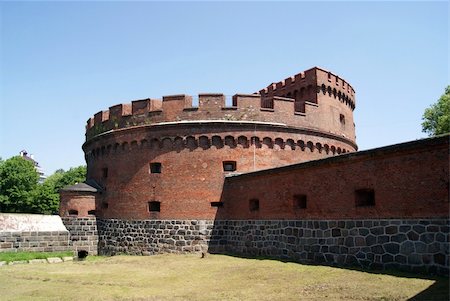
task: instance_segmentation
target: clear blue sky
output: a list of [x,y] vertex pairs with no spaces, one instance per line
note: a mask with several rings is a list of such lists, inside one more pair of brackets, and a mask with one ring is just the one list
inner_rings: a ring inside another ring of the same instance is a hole
[[5,159],[18,154],[23,148],[34,154],[48,175],[59,169],[85,164],[81,146],[84,141],[84,129],[87,119],[97,112],[115,104],[142,98],[184,93],[194,95],[202,92],[249,93],[314,66],[319,66],[338,74],[352,84],[356,91],[355,120],[359,149],[367,149],[426,137],[421,131],[421,117],[424,109],[437,100],[449,82],[449,5],[447,1],[437,2],[256,2],[238,3],[174,2],[168,3],[144,2],[0,2],[1,33],[0,58],[0,156]]

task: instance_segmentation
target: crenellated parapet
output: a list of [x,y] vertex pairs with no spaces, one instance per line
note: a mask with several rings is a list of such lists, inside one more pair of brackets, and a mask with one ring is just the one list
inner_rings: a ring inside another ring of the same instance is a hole
[[[103,133],[134,127],[159,125],[167,123],[208,120],[231,121],[251,121],[258,122],[279,123],[289,127],[305,128],[333,134],[354,141],[355,139],[353,120],[354,98],[354,90],[346,81],[331,73],[318,68],[313,68],[268,87],[255,94],[237,94],[233,96],[231,106],[226,105],[226,95],[219,93],[206,93],[198,95],[198,106],[193,106],[193,100],[192,96],[182,94],[165,96],[160,99],[153,99],[149,98],[133,101],[127,104],[119,104],[111,107],[105,111],[100,111],[87,121],[86,136],[87,141]],[[342,123],[347,119],[347,127]]]
[[344,104],[352,110],[355,108],[355,92],[351,85],[337,75],[317,67],[315,67],[287,78],[279,82],[271,84],[258,92],[263,97],[265,103],[270,107],[270,100],[275,96],[280,96],[295,99],[295,108],[297,112],[305,113],[305,107],[310,103],[319,104],[320,94],[327,95]]

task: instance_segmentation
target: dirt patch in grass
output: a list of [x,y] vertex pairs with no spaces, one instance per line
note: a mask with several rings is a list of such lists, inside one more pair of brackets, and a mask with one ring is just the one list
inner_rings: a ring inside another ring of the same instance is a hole
[[[0,268],[0,286],[2,300],[183,300],[370,300],[407,300],[424,292],[430,287],[448,280],[444,278],[422,279],[411,276],[400,276],[370,273],[352,270],[320,266],[313,266],[282,262],[274,260],[247,259],[221,255],[210,255],[203,259],[196,255],[159,255],[144,257],[120,256],[90,259],[80,262],[68,262],[59,264],[7,266]],[[435,296],[445,296],[445,285]]]

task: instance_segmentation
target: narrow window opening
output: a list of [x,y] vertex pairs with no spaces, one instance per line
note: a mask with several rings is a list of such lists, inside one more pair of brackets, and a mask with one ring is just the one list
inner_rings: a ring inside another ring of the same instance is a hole
[[210,205],[211,203],[211,207],[223,207],[223,202],[211,202]]
[[150,163],[150,173],[161,173],[162,168],[162,164],[158,162],[153,162],[155,163]]
[[89,210],[88,213],[88,215],[95,215],[95,210]]
[[108,168],[102,168],[102,176],[103,178],[107,178],[108,176]]
[[108,209],[108,205],[109,206],[107,202],[102,202],[102,208],[104,209]]
[[343,125],[345,125],[345,116],[342,114],[340,114],[340,123]]
[[68,212],[69,215],[78,216],[78,211],[73,209],[70,209]]
[[303,194],[297,194],[299,195],[294,195],[293,202],[294,209],[306,209],[307,207],[307,196]]
[[225,172],[229,172],[236,171],[236,161],[224,161],[223,164],[223,169]]
[[148,206],[149,212],[160,212],[160,202],[158,201],[152,201],[148,203]]
[[355,204],[357,207],[374,206],[375,206],[375,197],[374,190],[372,189],[357,189],[359,190],[355,190]]
[[258,211],[259,209],[259,200],[257,199],[253,199],[249,200],[249,210],[252,212]]

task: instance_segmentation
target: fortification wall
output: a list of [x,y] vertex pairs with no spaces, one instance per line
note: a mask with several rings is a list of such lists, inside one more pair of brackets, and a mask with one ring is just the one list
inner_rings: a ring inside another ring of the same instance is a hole
[[95,216],[95,204],[96,194],[88,192],[72,191],[60,191],[60,202],[59,215],[62,217],[72,216],[75,217],[90,217]]
[[98,240],[97,220],[95,216],[85,217],[81,217],[69,216],[67,217],[62,217],[63,222],[70,234],[70,245],[72,250],[77,254],[81,251],[85,251],[89,255],[98,255],[98,246],[99,238]]
[[[420,140],[362,152],[345,154],[340,156],[263,171],[228,177],[225,182],[223,199],[224,205],[218,219],[306,219],[315,218],[319,219],[376,218],[412,218],[449,217],[449,185],[448,181],[449,167],[449,138],[445,137]],[[258,208],[252,211],[252,203],[258,203]]]
[[[228,123],[209,123],[199,124],[190,123],[154,128],[150,127],[110,133],[101,136],[98,140],[90,142],[89,147],[85,147],[88,165],[88,176],[104,187],[105,191],[97,198],[96,215],[105,218],[146,219],[150,218],[161,219],[212,219],[216,216],[217,208],[213,203],[220,202],[223,188],[224,176],[230,172],[224,171],[224,162],[233,162],[236,166],[234,172],[243,172],[286,165],[348,152],[351,146],[330,136],[312,136],[305,132],[289,131],[282,127],[264,124]],[[156,212],[149,212],[149,203],[153,201],[159,202],[160,209]],[[161,163],[161,172],[151,173],[151,164]]]

